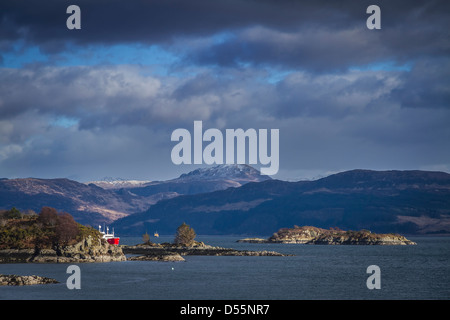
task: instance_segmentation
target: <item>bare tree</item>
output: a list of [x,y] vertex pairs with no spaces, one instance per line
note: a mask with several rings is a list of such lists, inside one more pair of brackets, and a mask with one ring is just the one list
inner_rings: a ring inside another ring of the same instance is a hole
[[54,226],[57,224],[58,220],[58,214],[56,209],[55,208],[47,207],[43,207],[40,212],[39,214],[38,221],[42,223],[43,225],[48,226]]
[[71,215],[67,213],[60,213],[57,218],[57,224],[55,229],[58,242],[66,245],[73,240],[75,240],[77,235],[79,234],[79,229],[77,224]]
[[142,239],[144,243],[149,245],[150,243],[151,245],[150,236],[147,232],[144,235],[143,233]]

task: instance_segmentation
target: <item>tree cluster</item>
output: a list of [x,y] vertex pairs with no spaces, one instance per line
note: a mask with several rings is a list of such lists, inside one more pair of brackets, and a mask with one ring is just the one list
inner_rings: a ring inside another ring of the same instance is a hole
[[0,237],[0,247],[5,248],[47,248],[56,245],[67,245],[75,243],[79,239],[81,232],[85,228],[77,223],[70,214],[63,212],[58,212],[55,208],[43,207],[38,215],[26,215],[14,208],[10,210],[1,212]]
[[79,229],[78,225],[73,218],[69,213],[63,212],[58,213],[56,209],[49,207],[43,207],[40,212],[38,217],[37,222],[48,228],[54,228],[55,237],[56,243],[66,245],[76,238],[79,233]]
[[17,208],[14,207],[8,210],[0,210],[0,225],[4,225],[7,220],[12,219],[31,219],[36,218],[36,213],[32,210],[27,210],[22,212],[17,209]]

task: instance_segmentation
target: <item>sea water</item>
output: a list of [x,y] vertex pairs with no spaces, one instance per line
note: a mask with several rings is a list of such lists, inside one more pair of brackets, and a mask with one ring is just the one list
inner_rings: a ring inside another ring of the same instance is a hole
[[[68,264],[0,264],[0,274],[37,275],[57,279],[60,284],[24,286],[0,286],[0,299],[6,300],[35,299],[71,299],[97,300],[101,299],[196,300],[261,300],[360,299],[450,299],[450,237],[410,237],[417,245],[410,246],[360,246],[236,243],[239,237],[225,236],[197,236],[197,240],[216,246],[246,250],[269,250],[292,255],[285,256],[185,256],[185,262],[133,261],[77,264],[80,268],[81,289],[68,289],[66,282],[70,276],[67,272]],[[369,265],[377,265],[380,269],[380,289],[368,289],[366,281],[372,275],[366,272]],[[121,244],[136,244],[141,242],[140,238],[121,238]],[[157,242],[172,241],[173,237],[159,237]]]

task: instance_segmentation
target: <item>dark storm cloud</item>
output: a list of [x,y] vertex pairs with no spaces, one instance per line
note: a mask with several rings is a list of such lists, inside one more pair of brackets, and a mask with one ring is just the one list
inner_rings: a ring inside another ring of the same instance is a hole
[[[447,147],[450,136],[448,124],[450,117],[449,108],[405,107],[403,103],[415,86],[424,85],[412,71],[355,71],[319,75],[302,71],[294,72],[274,84],[263,81],[266,73],[258,69],[236,70],[222,68],[220,77],[214,70],[207,70],[185,78],[143,75],[141,68],[132,66],[62,67],[42,66],[8,70],[0,75],[0,168],[3,175],[14,176],[29,175],[50,177],[77,174],[88,181],[94,174],[98,179],[113,173],[124,177],[137,176],[140,170],[146,179],[154,179],[155,169],[160,178],[173,178],[175,169],[170,160],[170,132],[180,127],[192,130],[193,120],[203,120],[204,128],[280,128],[280,172],[286,177],[295,178],[291,170],[306,170],[297,177],[305,176],[305,171],[336,171],[358,167],[381,169],[414,168],[431,164],[447,165],[450,151]],[[54,120],[62,117],[76,120],[66,128]],[[423,81],[433,82],[432,69]],[[439,78],[445,77],[443,69]]]
[[152,108],[153,101],[157,99],[157,94],[165,94],[159,92],[162,83],[157,78],[143,76],[139,73],[142,69],[130,66],[87,67],[83,66],[67,67],[59,67],[33,66],[28,68],[16,69],[5,69],[0,74],[0,104],[1,118],[7,120],[32,111],[36,111],[42,115],[51,115],[62,116],[79,119],[80,129],[101,128],[124,124],[152,124],[166,117],[165,113],[169,111],[156,106]]
[[354,114],[360,114],[368,111],[372,105],[376,104],[381,98],[386,99],[391,103],[398,104],[398,101],[392,99],[391,93],[399,84],[398,79],[401,73],[395,72],[387,72],[362,71],[358,72],[349,72],[342,74],[318,75],[302,72],[296,73],[289,76],[284,80],[279,82],[276,86],[275,95],[277,97],[274,112],[280,119],[292,117],[324,117],[338,120]]
[[428,61],[421,61],[415,64],[410,73],[403,74],[403,85],[393,92],[393,96],[400,101],[403,107],[424,108],[432,109],[435,108],[445,108],[450,109],[450,61],[447,59],[431,59]]
[[185,37],[189,38],[206,37],[223,32],[233,32],[236,36],[221,43],[198,48],[184,48],[187,61],[202,64],[235,65],[239,63],[269,64],[323,71],[329,69],[341,69],[353,65],[361,65],[382,60],[396,60],[400,63],[430,54],[444,56],[449,54],[448,33],[450,26],[448,15],[450,5],[449,1],[376,1],[382,11],[382,31],[369,32],[365,25],[367,17],[366,10],[372,1],[258,1],[242,0],[220,1],[183,0],[171,1],[162,0],[154,1],[76,1],[82,12],[82,29],[76,31],[68,30],[65,25],[68,15],[64,12],[71,1],[52,0],[48,1],[12,1],[1,4],[0,36],[2,48],[6,48],[18,40],[37,45],[46,52],[59,52],[66,49],[66,43],[71,42],[81,45],[127,43],[135,43],[173,45],[177,39]]
[[366,65],[371,63],[393,61],[400,65],[413,60],[434,57],[447,57],[450,53],[449,36],[450,22],[448,14],[450,7],[443,2],[406,2],[401,6],[392,1],[388,3],[380,2],[382,13],[382,30],[369,32],[365,24],[364,6],[359,2],[359,13],[354,12],[355,6],[343,4],[340,8],[333,9],[346,16],[345,23],[340,23],[325,14],[320,20],[312,20],[318,16],[313,15],[304,21],[292,24],[297,28],[285,29],[264,25],[250,26],[237,32],[235,37],[221,43],[195,50],[188,54],[188,58],[195,63],[228,66],[238,66],[243,63],[249,63],[256,66],[273,65],[290,68],[298,68],[320,72],[344,70],[349,67]]
[[[79,0],[17,1],[0,3],[0,55],[27,49],[35,45],[48,57],[48,61],[0,69],[0,176],[23,176],[58,177],[76,174],[86,180],[114,175],[155,179],[173,178],[175,170],[181,170],[170,162],[170,133],[179,126],[191,130],[194,120],[203,120],[204,128],[280,128],[280,178],[301,178],[306,171],[317,173],[364,167],[375,169],[450,169],[450,141],[449,50],[449,1],[251,1],[247,0],[205,1],[196,0],[158,1]],[[105,54],[104,49],[117,44],[159,45],[178,58],[161,74],[153,72],[150,65],[130,65],[127,59],[117,65],[57,65],[53,62],[73,46],[86,49],[83,54]],[[66,29],[66,7],[71,4],[79,5],[82,12],[82,30],[72,31]],[[366,29],[366,7],[377,3],[382,9],[382,30]],[[297,176],[292,174],[299,170],[305,171]]]
[[43,117],[63,117],[76,120],[80,130],[104,129],[119,126],[134,126],[149,127],[191,125],[194,119],[210,120],[214,123],[220,118],[226,119],[235,112],[241,111],[245,113],[245,107],[252,107],[252,94],[262,89],[252,83],[255,75],[250,72],[228,72],[226,77],[220,78],[208,70],[193,76],[183,78],[145,75],[145,67],[125,65],[118,66],[97,66],[93,67],[79,66],[58,67],[52,66],[31,66],[19,69],[4,69],[0,74],[0,120],[9,121],[31,113]]
[[235,0],[228,1],[180,0],[171,1],[163,0],[141,1],[137,0],[127,1],[112,0],[104,1],[99,0],[95,1],[80,0],[76,3],[82,10],[82,29],[76,32],[67,31],[66,24],[67,15],[65,10],[73,1],[50,0],[48,1],[13,1],[1,4],[1,39],[12,41],[20,39],[51,47],[59,42],[63,43],[69,40],[87,44],[103,43],[107,44],[129,42],[157,43],[170,41],[179,36],[199,36],[210,35],[227,28],[238,28],[250,24],[264,22],[264,20],[275,21],[272,17],[272,4],[263,2]]

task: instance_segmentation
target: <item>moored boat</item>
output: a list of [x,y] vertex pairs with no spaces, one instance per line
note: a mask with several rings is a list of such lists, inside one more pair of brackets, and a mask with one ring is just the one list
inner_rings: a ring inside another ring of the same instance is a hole
[[103,237],[109,244],[118,245],[119,245],[119,243],[120,237],[116,237],[114,234],[114,228],[112,233],[109,233],[109,227],[106,227],[106,232],[100,230],[102,229],[100,225],[99,226],[99,231],[103,236]]

